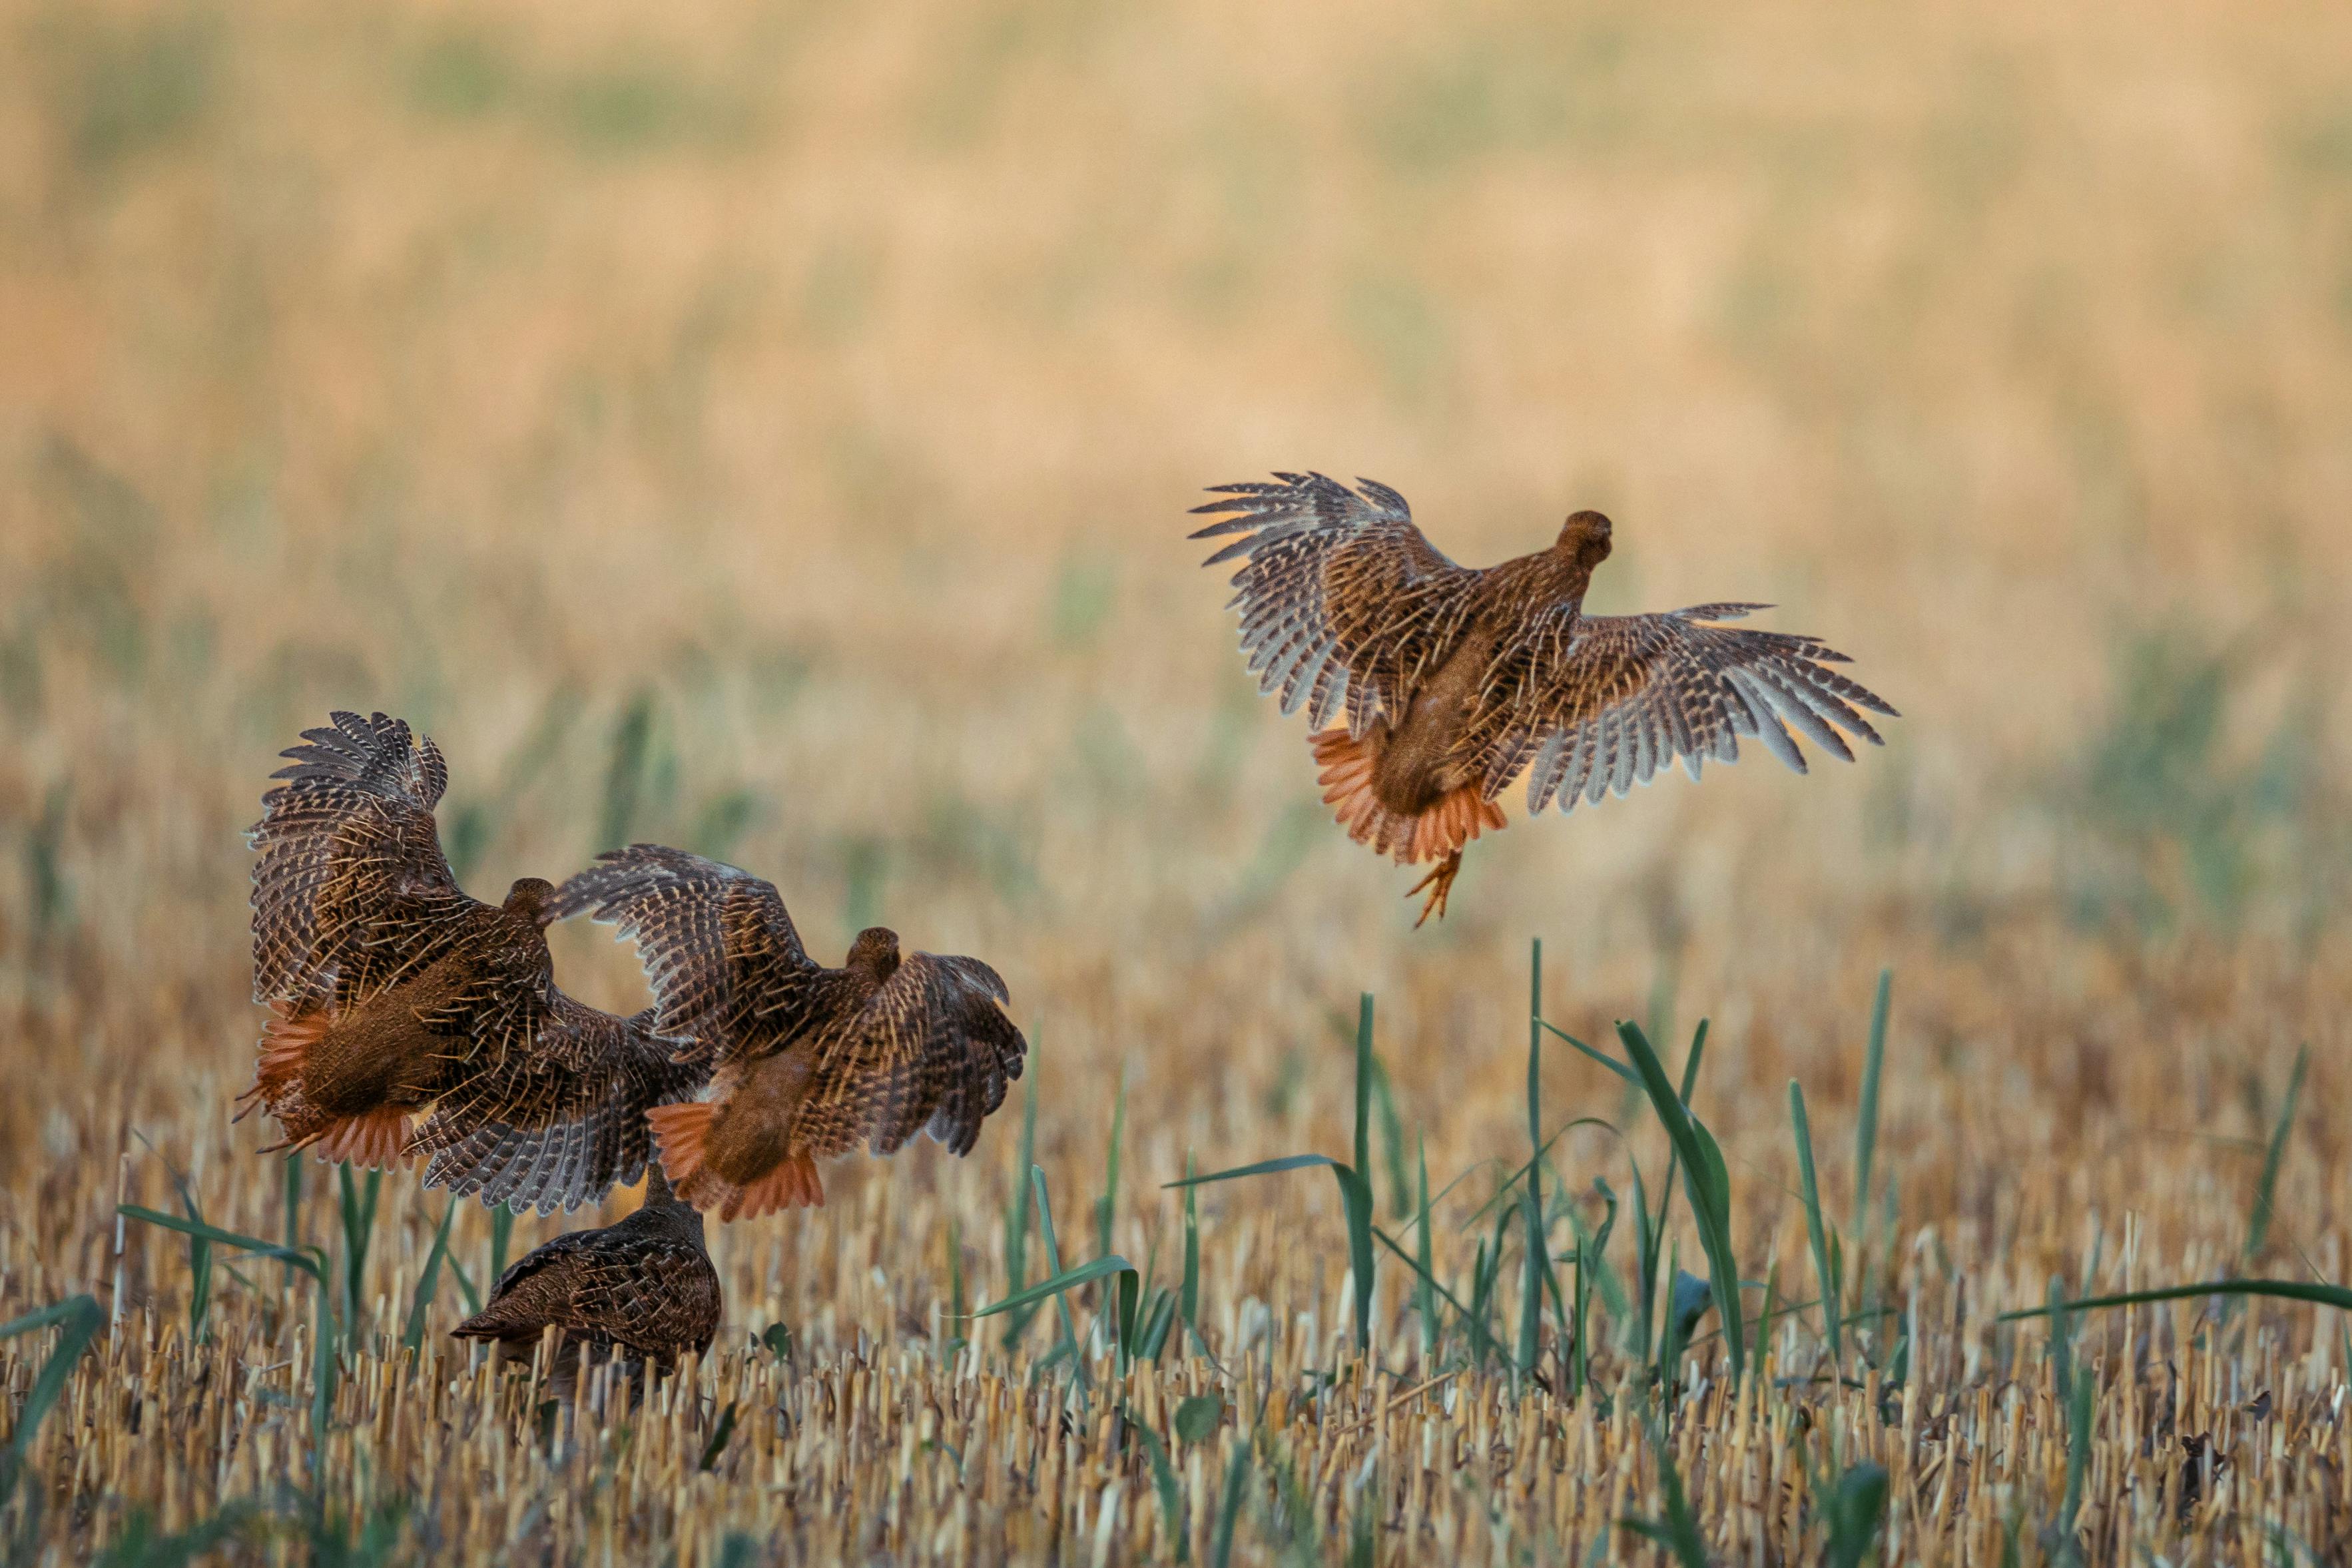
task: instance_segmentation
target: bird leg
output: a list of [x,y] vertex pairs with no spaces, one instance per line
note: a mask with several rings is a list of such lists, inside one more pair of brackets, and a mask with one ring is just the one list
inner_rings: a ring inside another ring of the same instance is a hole
[[1427,889],[1428,893],[1421,914],[1415,924],[1416,930],[1433,915],[1442,920],[1444,916],[1448,894],[1460,868],[1462,857],[1458,849],[1450,853],[1405,894],[1409,898]]

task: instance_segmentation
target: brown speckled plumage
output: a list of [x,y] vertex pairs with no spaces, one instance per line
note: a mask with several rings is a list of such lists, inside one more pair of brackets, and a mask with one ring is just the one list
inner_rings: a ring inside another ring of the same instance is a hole
[[1001,1009],[1010,998],[995,971],[973,958],[900,953],[895,934],[876,927],[859,935],[842,967],[829,969],[808,959],[777,890],[752,874],[675,850],[643,844],[606,854],[560,889],[555,904],[564,915],[590,909],[638,945],[664,1034],[696,1041],[715,1064],[714,1094],[709,1103],[660,1107],[651,1114],[670,1178],[688,1199],[729,1219],[823,1200],[814,1161],[864,1147],[887,1155],[924,1129],[957,1155],[966,1155],[1021,1069],[1026,1045]]
[[651,1012],[625,1020],[578,1003],[555,988],[543,926],[551,919],[550,883],[531,877],[516,882],[502,906],[475,901],[460,890],[440,849],[433,810],[446,782],[446,764],[429,738],[417,745],[402,720],[337,712],[332,727],[305,731],[249,837],[258,853],[252,897],[257,999],[272,1006],[255,1085],[247,1093],[277,1119],[287,1145],[366,1165],[389,1165],[413,1155],[431,1155],[426,1182],[546,1212],[599,1199],[615,1182],[635,1180],[651,1153],[645,1110],[697,1092],[709,1072],[699,1059],[677,1061],[678,1043],[655,1035]]
[[1193,538],[1239,534],[1205,564],[1240,560],[1233,580],[1248,665],[1287,713],[1305,706],[1327,795],[1352,836],[1405,864],[1438,860],[1423,916],[1442,912],[1465,842],[1507,822],[1495,800],[1524,772],[1530,814],[1626,792],[1679,759],[1696,779],[1705,760],[1736,761],[1739,737],[1753,737],[1800,773],[1807,765],[1787,726],[1848,761],[1851,737],[1881,740],[1860,710],[1894,716],[1883,699],[1828,667],[1846,657],[1809,636],[1718,625],[1768,606],[1723,602],[1639,616],[1585,616],[1580,606],[1593,569],[1611,553],[1612,524],[1598,512],[1571,515],[1552,548],[1482,570],[1458,567],[1427,542],[1398,492],[1369,480],[1352,490],[1321,475],[1277,474],[1276,482],[1218,486],[1197,513],[1220,515]]
[[723,1314],[719,1281],[706,1251],[702,1215],[674,1197],[656,1166],[650,1174],[645,1205],[613,1226],[562,1234],[529,1253],[499,1280],[485,1308],[452,1330],[455,1337],[496,1340],[505,1354],[528,1355],[549,1326],[562,1331],[557,1364],[551,1371],[560,1389],[572,1385],[584,1354],[592,1367],[618,1351],[633,1374],[649,1365],[669,1372],[683,1353],[708,1351]]

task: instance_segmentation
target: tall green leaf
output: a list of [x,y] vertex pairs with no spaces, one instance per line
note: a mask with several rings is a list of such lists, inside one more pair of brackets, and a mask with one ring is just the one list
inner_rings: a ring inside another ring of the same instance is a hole
[[1128,1075],[1126,1063],[1121,1063],[1107,1157],[1107,1173],[1104,1192],[1095,1204],[1095,1222],[1097,1254],[1107,1255],[1113,1250],[1115,1219],[1125,1119]]
[[15,1436],[5,1455],[0,1455],[0,1507],[11,1500],[41,1425],[61,1398],[75,1366],[105,1322],[105,1315],[91,1295],[82,1294],[0,1324],[0,1340],[56,1326],[59,1331],[58,1342],[41,1368],[18,1411]]
[[1370,1234],[1373,1217],[1370,1138],[1370,1116],[1375,1006],[1372,992],[1360,994],[1355,1063],[1353,1179],[1341,1182],[1351,1259],[1356,1343],[1359,1354],[1369,1354],[1375,1259]]
[[452,1197],[445,1205],[444,1213],[415,1287],[402,1344],[414,1362],[420,1355],[431,1306],[436,1297],[439,1273],[447,1258],[447,1242],[458,1199]]
[[1717,1142],[1702,1123],[1690,1114],[1667,1077],[1661,1061],[1637,1025],[1621,1021],[1618,1031],[1682,1165],[1685,1187],[1708,1261],[1712,1289],[1735,1383],[1744,1374],[1747,1348],[1738,1270],[1729,1230],[1729,1189],[1727,1170]]
[[1794,1137],[1799,1156],[1802,1193],[1824,1326],[1824,1337],[1832,1354],[1833,1369],[1843,1370],[1840,1343],[1843,1287],[1835,1268],[1820,1202],[1813,1151],[1804,1098],[1800,1085],[1793,1077],[1789,1082],[1788,1092]]
[[[1038,1030],[1031,1030],[1022,1126],[1013,1197],[1006,1210],[1003,1247],[1008,1291],[1018,1294],[1027,1285],[1027,1243],[1032,1219],[1030,1171],[1034,1167],[1034,1155],[1038,1080]],[[1010,1352],[1025,1332],[1034,1312],[1024,1309],[1009,1320],[1003,1336],[1003,1346]]]
[[1867,1239],[1866,1221],[1874,1158],[1879,1123],[1880,1089],[1891,997],[1892,968],[1885,968],[1878,977],[1874,1000],[1856,1131],[1856,1172],[1853,1220],[1850,1231],[1860,1244]]
[[1181,1295],[1181,1314],[1187,1328],[1198,1339],[1200,1263],[1199,1233],[1195,1189],[1190,1183],[1195,1173],[1193,1156],[1189,1149],[1186,1155],[1187,1183],[1184,1193],[1183,1234],[1183,1270]]
[[343,1164],[337,1166],[343,1246],[343,1322],[356,1333],[365,1313],[364,1266],[371,1245],[383,1172],[380,1169],[368,1171],[364,1181],[355,1181],[351,1165]]
[[1528,1040],[1526,1078],[1526,1104],[1530,1158],[1526,1171],[1527,1191],[1522,1209],[1526,1223],[1519,1322],[1516,1359],[1521,1368],[1533,1373],[1538,1357],[1541,1312],[1547,1284],[1553,1284],[1542,1200],[1541,1176],[1542,1151],[1540,1078],[1543,1001],[1541,939],[1531,942]]
[[[2063,1309],[2069,1312],[2083,1312],[2147,1303],[2203,1298],[2267,1298],[2296,1301],[2328,1306],[2352,1313],[2352,1289],[2313,1282],[2262,1279],[2234,1279],[2126,1292],[2071,1301]],[[2016,1322],[2051,1315],[2057,1308],[2047,1306],[2003,1312],[1996,1322]]]
[[2296,1108],[2308,1064],[2309,1048],[2306,1042],[2298,1051],[2281,1112],[2270,1140],[2252,1208],[2249,1232],[2243,1253],[2244,1260],[2251,1265],[2263,1247],[2273,1215],[2273,1200],[2279,1171],[2293,1126]]
[[1434,1367],[1439,1342],[1439,1322],[1436,1312],[1433,1254],[1433,1229],[1424,1141],[1416,1139],[1417,1184],[1416,1238],[1418,1255],[1416,1260],[1416,1298],[1424,1375]]
[[1654,1413],[1643,1411],[1645,1430],[1657,1465],[1665,1513],[1662,1521],[1629,1519],[1621,1521],[1621,1527],[1670,1550],[1683,1568],[1709,1568],[1706,1548],[1664,1431]]

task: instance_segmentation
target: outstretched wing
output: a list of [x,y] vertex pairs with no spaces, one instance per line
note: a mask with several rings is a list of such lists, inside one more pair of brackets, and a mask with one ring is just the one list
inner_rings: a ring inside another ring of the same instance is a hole
[[656,1001],[661,1033],[695,1043],[713,1066],[760,1056],[781,1047],[797,1031],[820,970],[809,961],[777,890],[766,881],[737,868],[663,846],[641,843],[606,853],[558,888],[552,906],[560,917],[587,911],[635,943]]
[[624,1019],[581,1003],[550,987],[545,1025],[505,1051],[477,1051],[411,1138],[409,1152],[432,1155],[425,1178],[427,1186],[446,1185],[454,1195],[478,1193],[486,1206],[535,1207],[543,1214],[600,1201],[614,1185],[637,1181],[651,1155],[651,1134],[644,1113],[655,1106],[691,1098],[707,1084],[710,1069],[707,1054],[656,1033],[654,1009]]
[[1528,810],[1539,814],[1557,796],[1564,811],[1612,792],[1621,796],[1679,758],[1695,779],[1706,759],[1736,762],[1740,737],[1753,737],[1799,773],[1808,769],[1789,727],[1846,761],[1853,758],[1848,737],[1882,744],[1862,710],[1897,717],[1891,705],[1828,666],[1849,660],[1810,636],[1717,625],[1768,606],[1722,602],[1657,614],[1585,618],[1570,607],[1547,607],[1504,646],[1462,743],[1492,800],[1524,768],[1529,773]]
[[1306,704],[1313,728],[1321,729],[1335,711],[1343,711],[1351,732],[1360,734],[1377,713],[1401,716],[1420,679],[1443,655],[1463,626],[1477,571],[1456,566],[1432,546],[1412,522],[1404,497],[1384,485],[1360,478],[1355,491],[1319,474],[1276,474],[1277,483],[1244,483],[1211,487],[1217,498],[1193,511],[1224,516],[1191,535],[1194,539],[1242,534],[1207,559],[1206,566],[1240,559],[1234,579],[1243,645],[1264,694],[1279,692],[1285,714]]
[[794,1146],[816,1155],[838,1155],[864,1145],[878,1155],[890,1155],[922,1129],[961,1156],[973,1148],[982,1120],[1003,1103],[1009,1082],[1021,1074],[1026,1042],[1001,1009],[1010,997],[995,970],[975,959],[919,953],[908,954],[865,1006],[806,1045],[813,1054],[807,1094],[793,1113],[790,1136]]
[[356,1001],[429,955],[479,905],[461,893],[439,846],[433,810],[446,783],[446,764],[430,738],[416,744],[405,721],[337,711],[331,727],[304,731],[304,743],[282,753],[290,764],[271,776],[284,781],[263,795],[264,816],[247,833],[259,856],[252,874],[256,1001],[308,999],[333,993]]

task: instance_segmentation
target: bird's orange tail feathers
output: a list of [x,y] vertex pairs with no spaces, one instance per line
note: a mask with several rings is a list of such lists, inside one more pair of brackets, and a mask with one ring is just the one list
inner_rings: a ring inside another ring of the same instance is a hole
[[243,1102],[258,1101],[271,1106],[299,1082],[310,1050],[325,1035],[332,1019],[324,1008],[300,1011],[294,1003],[272,1002],[272,1016],[266,1025],[259,1043],[255,1083],[238,1098]]
[[1379,800],[1372,787],[1373,759],[1368,747],[1341,727],[1310,737],[1325,801],[1353,839],[1405,864],[1444,859],[1486,831],[1504,829],[1508,821],[1498,805],[1485,800],[1477,783],[1465,784],[1419,814],[1409,816],[1391,810]]
[[795,1207],[821,1207],[824,1201],[823,1186],[814,1161],[808,1155],[795,1152],[765,1175],[745,1185],[730,1182],[708,1166],[706,1147],[717,1103],[702,1102],[656,1106],[646,1112],[665,1173],[677,1195],[701,1211],[716,1211],[722,1222],[760,1217]]
[[289,1146],[315,1148],[320,1159],[330,1164],[348,1163],[356,1169],[397,1169],[405,1162],[411,1119],[404,1110],[388,1106],[346,1117],[334,1118]]
[[348,1163],[358,1168],[398,1168],[405,1159],[411,1120],[402,1108],[386,1106],[351,1116],[335,1116],[310,1104],[303,1095],[302,1082],[309,1053],[329,1030],[333,1019],[325,1009],[300,1009],[291,1003],[278,1002],[259,1042],[256,1081],[240,1097],[240,1118],[258,1104],[278,1120],[283,1139],[261,1152],[311,1148],[327,1163]]

